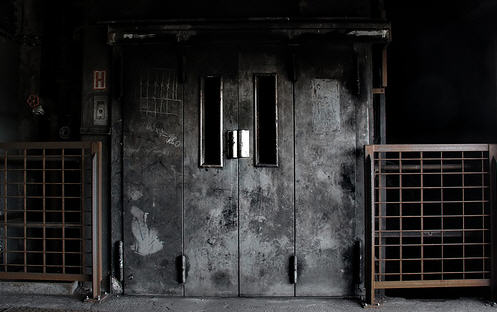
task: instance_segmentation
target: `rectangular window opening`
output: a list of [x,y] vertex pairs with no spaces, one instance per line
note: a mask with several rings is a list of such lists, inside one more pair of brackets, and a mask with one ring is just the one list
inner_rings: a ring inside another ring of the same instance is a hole
[[208,76],[201,79],[200,102],[200,167],[222,167],[223,165],[222,149],[223,145],[223,139],[222,134],[223,130],[222,107],[223,103],[222,96],[222,78],[218,76]]
[[255,144],[256,166],[278,167],[278,128],[277,105],[277,74],[256,74],[255,79]]

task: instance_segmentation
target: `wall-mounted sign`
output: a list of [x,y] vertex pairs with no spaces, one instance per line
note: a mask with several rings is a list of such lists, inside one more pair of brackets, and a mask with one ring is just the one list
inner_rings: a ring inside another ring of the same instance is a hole
[[38,95],[31,94],[33,95],[29,95],[26,101],[29,107],[33,109],[40,105],[40,99]]
[[33,114],[37,116],[41,116],[45,114],[45,112],[40,102],[40,98],[38,95],[32,94],[33,95],[29,95],[26,101],[27,105],[31,108]]
[[94,70],[93,75],[93,89],[96,90],[105,90],[106,88],[106,70]]
[[94,96],[93,100],[94,104],[94,116],[93,121],[94,125],[102,126],[106,126],[108,122],[107,98],[106,96],[105,96]]

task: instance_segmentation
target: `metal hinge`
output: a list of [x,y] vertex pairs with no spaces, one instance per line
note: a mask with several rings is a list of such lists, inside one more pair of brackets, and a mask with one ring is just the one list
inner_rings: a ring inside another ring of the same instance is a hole
[[290,258],[291,279],[291,283],[293,284],[297,284],[298,278],[298,263],[297,256],[296,257],[295,255]]
[[185,255],[182,255],[177,258],[178,274],[178,281],[181,285],[182,284],[186,283],[187,275],[187,260]]
[[119,241],[118,244],[118,256],[119,274],[119,280],[122,284],[124,280],[124,268],[123,241]]

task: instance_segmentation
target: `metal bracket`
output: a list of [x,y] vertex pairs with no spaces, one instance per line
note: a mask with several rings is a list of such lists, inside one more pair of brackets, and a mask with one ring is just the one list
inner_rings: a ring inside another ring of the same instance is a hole
[[90,296],[86,296],[83,300],[84,303],[100,303],[104,301],[105,300],[110,297],[110,294],[106,292],[102,293],[104,294],[98,296],[95,298],[91,298]]
[[238,157],[238,133],[237,129],[232,131],[228,131],[227,136],[228,136],[227,140],[228,148],[228,158],[233,159],[237,159]]
[[228,144],[228,158],[234,159],[241,158],[246,158],[250,157],[250,134],[249,130],[234,130],[232,131],[228,131],[227,136],[228,136],[227,140]]
[[187,259],[185,255],[181,255],[177,257],[177,261],[178,275],[178,282],[179,284],[183,284],[186,283],[187,275]]
[[361,303],[362,308],[378,308],[380,307],[380,303],[369,304],[363,301]]
[[238,158],[246,158],[250,157],[250,137],[249,130],[238,130]]
[[118,256],[119,274],[119,280],[122,284],[124,280],[124,256],[123,245],[123,241],[119,241],[118,244]]
[[293,284],[297,284],[298,280],[298,263],[297,256],[296,257],[295,255],[290,258],[291,279],[291,283]]

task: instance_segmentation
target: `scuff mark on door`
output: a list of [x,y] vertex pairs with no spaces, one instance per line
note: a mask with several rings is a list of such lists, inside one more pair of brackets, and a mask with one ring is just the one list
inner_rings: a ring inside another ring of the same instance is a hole
[[135,239],[135,243],[130,247],[133,251],[142,256],[145,256],[153,254],[163,249],[163,242],[159,240],[158,235],[158,231],[147,224],[147,217],[149,213],[146,213],[136,206],[131,206],[131,213],[133,217],[131,226],[132,228],[132,233]]

